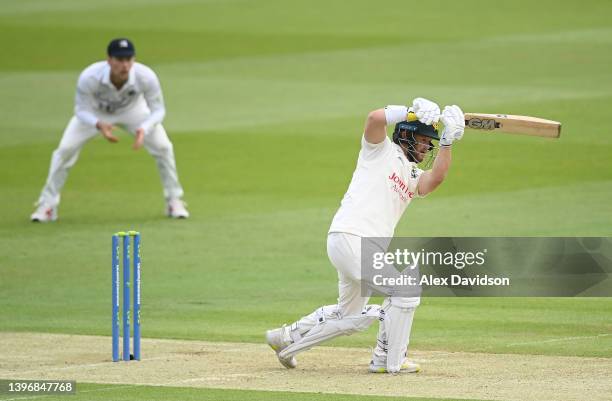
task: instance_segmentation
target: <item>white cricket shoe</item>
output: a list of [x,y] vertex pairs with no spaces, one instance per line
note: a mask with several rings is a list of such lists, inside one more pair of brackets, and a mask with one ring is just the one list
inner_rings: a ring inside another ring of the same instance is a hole
[[[369,367],[369,371],[372,373],[387,373],[386,360],[376,358],[376,359],[371,360]],[[409,359],[404,359],[404,360],[400,368],[400,373],[418,373],[421,369],[419,364],[408,360]]]
[[283,337],[284,332],[286,329],[284,325],[283,327],[266,331],[266,341],[269,346],[274,350],[278,358],[280,363],[284,366],[289,369],[295,368],[297,364],[295,357],[285,358],[280,358],[279,353],[292,343],[289,341],[285,341]]
[[36,210],[32,213],[31,218],[31,222],[40,222],[44,223],[49,222],[56,221],[58,217],[57,208],[44,203],[38,203]]
[[186,208],[187,204],[180,199],[176,198],[168,199],[167,206],[167,216],[173,218],[181,219],[185,219],[189,217],[189,213]]

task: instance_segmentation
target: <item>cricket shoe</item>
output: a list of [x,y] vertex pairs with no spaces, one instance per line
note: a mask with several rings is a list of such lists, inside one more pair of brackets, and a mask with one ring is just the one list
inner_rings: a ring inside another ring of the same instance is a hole
[[40,222],[44,223],[49,222],[56,221],[58,217],[57,208],[44,203],[38,203],[36,210],[32,213],[31,218],[31,222]]
[[167,216],[173,218],[181,219],[185,219],[189,217],[189,213],[186,208],[187,204],[180,199],[176,198],[168,199],[167,206]]
[[[387,373],[386,360],[375,359],[377,360],[371,360],[369,367],[369,372],[374,373]],[[400,368],[400,373],[418,373],[421,369],[419,364],[405,359],[404,360]]]
[[266,341],[269,346],[274,350],[280,363],[284,366],[289,369],[293,369],[297,366],[297,362],[295,357],[285,358],[280,357],[279,353],[293,343],[290,341],[286,341],[284,336],[286,328],[284,325],[283,327],[266,331]]

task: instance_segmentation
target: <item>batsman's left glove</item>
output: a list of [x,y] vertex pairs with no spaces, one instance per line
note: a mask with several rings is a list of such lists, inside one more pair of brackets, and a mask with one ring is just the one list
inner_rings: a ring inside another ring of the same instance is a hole
[[414,99],[410,111],[414,112],[419,121],[427,125],[430,125],[439,121],[440,115],[440,109],[438,105],[430,100],[418,97]]

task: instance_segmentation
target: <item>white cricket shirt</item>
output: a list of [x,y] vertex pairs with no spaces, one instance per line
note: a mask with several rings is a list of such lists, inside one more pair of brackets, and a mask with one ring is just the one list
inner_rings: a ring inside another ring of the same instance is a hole
[[165,108],[160,84],[156,75],[152,69],[142,64],[135,62],[130,70],[128,80],[119,90],[110,82],[110,67],[106,61],[101,61],[88,66],[80,75],[78,80],[75,101],[75,115],[81,122],[94,127],[99,120],[100,115],[109,114],[116,114],[127,112],[143,98],[146,102],[150,112],[149,116],[139,125],[147,132],[156,124],[162,122],[165,115]]
[[392,143],[387,136],[383,142],[376,144],[370,144],[362,136],[361,147],[356,167],[350,185],[332,222],[329,232],[338,232],[347,233],[363,237],[392,237],[396,226],[407,206],[417,194],[417,186],[419,178],[423,171],[407,159],[400,147],[396,144]]

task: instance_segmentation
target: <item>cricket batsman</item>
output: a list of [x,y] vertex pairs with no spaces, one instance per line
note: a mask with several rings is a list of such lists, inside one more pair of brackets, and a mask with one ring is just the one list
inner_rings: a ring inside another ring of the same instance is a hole
[[[419,372],[419,364],[407,360],[407,350],[414,313],[421,297],[386,297],[382,305],[367,305],[370,296],[363,296],[361,289],[361,237],[392,237],[396,226],[406,208],[415,197],[424,197],[438,187],[444,180],[450,166],[452,144],[463,136],[465,125],[463,112],[457,105],[446,106],[441,114],[439,106],[433,102],[422,98],[415,98],[411,107],[391,105],[371,112],[367,118],[356,167],[349,187],[333,220],[328,233],[327,244],[328,257],[337,271],[339,295],[337,304],[323,306],[290,325],[267,331],[265,340],[275,352],[281,364],[287,368],[296,368],[296,354],[333,338],[365,330],[376,320],[380,321],[376,344],[369,367],[371,373]],[[433,151],[432,140],[439,140],[439,148],[431,169],[424,171],[417,166]],[[387,125],[395,125],[392,142],[387,136],[386,129]],[[438,129],[439,119],[444,126],[440,136]]]
[[60,192],[67,178],[69,170],[77,161],[81,148],[91,139],[99,134],[112,143],[118,142],[118,138],[112,132],[118,125],[135,136],[133,149],[137,150],[143,146],[155,158],[163,186],[167,207],[167,216],[175,218],[187,218],[189,214],[182,199],[183,190],[179,182],[172,145],[161,123],[166,113],[160,83],[154,71],[150,68],[135,61],[135,47],[129,39],[122,38],[111,41],[107,48],[107,60],[94,63],[86,68],[80,75],[77,85],[75,101],[75,114],[70,120],[57,149],[53,152],[47,180],[38,200],[36,209],[30,219],[35,222],[49,222],[57,220]]

